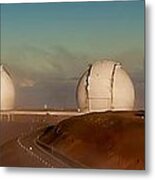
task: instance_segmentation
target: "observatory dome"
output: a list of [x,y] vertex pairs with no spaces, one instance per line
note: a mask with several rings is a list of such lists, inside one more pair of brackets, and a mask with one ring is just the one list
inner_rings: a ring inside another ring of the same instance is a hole
[[0,106],[0,110],[9,110],[13,109],[14,105],[15,93],[15,91],[12,79],[9,73],[2,64],[0,67],[0,80],[1,94],[0,99],[1,103]]
[[135,97],[135,93],[133,84],[129,76],[126,72],[122,67],[120,63],[109,60],[104,60],[102,61],[98,61],[92,65],[90,65],[88,69],[84,72],[80,79],[77,87],[76,96],[79,110],[83,112],[103,111],[110,110],[132,110],[134,106]]

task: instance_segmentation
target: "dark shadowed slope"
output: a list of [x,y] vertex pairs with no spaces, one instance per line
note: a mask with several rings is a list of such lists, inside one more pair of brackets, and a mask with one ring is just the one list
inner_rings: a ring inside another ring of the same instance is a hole
[[75,117],[70,118],[59,123],[55,128],[47,129],[45,133],[40,137],[40,141],[46,144],[50,148],[54,147],[57,151],[67,158],[85,165],[91,168],[101,168],[124,169],[144,169],[145,149],[144,139],[145,134],[144,125],[144,111],[140,112],[115,112],[97,113],[93,113]]

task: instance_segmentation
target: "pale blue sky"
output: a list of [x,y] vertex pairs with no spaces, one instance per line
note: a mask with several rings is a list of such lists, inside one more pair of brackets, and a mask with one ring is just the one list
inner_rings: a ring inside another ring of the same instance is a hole
[[[130,1],[120,2],[106,2],[62,3],[25,4],[5,4],[1,5],[1,59],[3,63],[9,66],[14,75],[18,94],[16,106],[41,106],[45,103],[55,107],[68,107],[75,106],[75,91],[78,77],[88,64],[100,59],[107,57],[120,61],[130,74],[136,86],[137,102],[137,107],[143,107],[144,89],[144,1]],[[33,95],[33,98],[28,99],[26,98]],[[62,94],[61,90],[65,91]]]

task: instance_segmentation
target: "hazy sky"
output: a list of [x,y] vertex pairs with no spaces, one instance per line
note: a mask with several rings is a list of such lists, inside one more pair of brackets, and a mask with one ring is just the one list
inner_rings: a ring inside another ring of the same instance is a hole
[[129,73],[134,82],[136,89],[136,107],[140,108],[144,106],[144,1],[127,1],[125,2],[117,1],[115,2],[101,2],[55,3],[33,4],[5,4],[1,5],[1,61],[8,66],[12,73],[15,81],[17,94],[16,99],[16,107],[43,107],[44,104],[48,104],[51,107],[63,108],[64,107],[76,107],[75,92],[78,79],[83,71],[87,68],[88,64],[107,57],[121,62],[124,67]]

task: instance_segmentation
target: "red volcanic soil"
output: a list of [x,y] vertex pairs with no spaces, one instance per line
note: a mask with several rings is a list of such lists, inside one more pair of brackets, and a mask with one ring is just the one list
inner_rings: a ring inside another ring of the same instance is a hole
[[136,170],[138,169],[143,170],[145,165],[145,136],[144,119],[143,112],[107,112],[103,113],[93,113],[80,116],[72,117],[59,123],[55,128],[52,129],[48,128],[40,138],[40,141],[44,143],[50,147],[53,147],[63,155],[71,160],[75,160],[85,165],[90,168],[118,169],[132,169]]
[[[13,115],[9,118],[5,115],[1,115],[0,118],[0,166],[13,167],[47,167],[32,155],[28,153],[20,147],[17,140],[20,137],[24,134],[29,137],[29,142],[28,146],[32,146],[34,139],[35,138],[31,135],[34,132],[41,134],[36,130],[42,127],[46,127],[49,125],[54,125],[58,123],[60,121],[68,117],[64,116],[60,116],[52,115],[54,116],[46,115]],[[37,151],[36,154],[44,159],[46,159],[46,157],[43,152],[41,155],[41,152]],[[24,143],[27,141],[23,139]]]
[[14,138],[15,138],[23,133],[27,133],[31,131],[36,129],[36,128],[41,126],[45,126],[49,124],[53,124],[52,125],[56,124],[66,118],[68,118],[68,116],[63,116],[51,115],[53,116],[47,115],[12,115],[9,119],[7,115],[1,115],[0,118],[0,146],[4,144],[6,142]]

